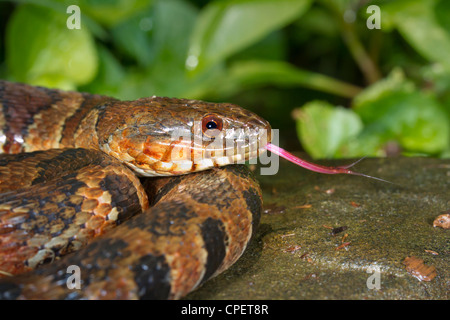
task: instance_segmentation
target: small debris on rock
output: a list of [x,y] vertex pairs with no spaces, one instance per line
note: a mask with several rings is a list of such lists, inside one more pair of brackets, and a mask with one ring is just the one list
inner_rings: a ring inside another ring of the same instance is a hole
[[417,279],[421,281],[430,281],[434,279],[437,275],[437,272],[435,267],[426,265],[422,259],[412,256],[411,257],[407,257],[403,262],[403,263],[406,267],[407,272],[409,273]]
[[433,227],[440,227],[444,229],[450,229],[450,213],[446,213],[439,216],[435,219],[433,223]]
[[273,204],[268,204],[264,205],[264,208],[263,213],[266,214],[277,214],[284,213],[286,209],[286,207],[284,206],[278,206],[277,204],[271,203]]
[[312,205],[310,204],[304,204],[306,205],[301,205],[293,207],[295,209],[307,209],[312,207]]
[[301,250],[301,246],[299,245],[294,245],[296,246],[292,246],[282,251],[285,252],[293,253],[299,250],[300,248]]
[[308,257],[309,253],[307,252],[303,254],[300,256],[300,259],[304,259]]
[[435,255],[439,255],[439,253],[435,251],[431,250],[429,250],[425,249],[424,251],[431,254]]
[[353,201],[352,200],[350,204],[354,207],[356,208],[361,206],[361,205]]
[[345,242],[343,243],[334,249],[337,251],[337,250],[341,250],[341,249],[350,245],[352,243],[350,242]]
[[296,234],[294,233],[289,233],[291,234],[287,234],[281,235],[281,239],[282,238],[293,236]]
[[343,226],[339,227],[333,228],[330,234],[334,236],[339,233],[344,231],[348,229],[348,227],[346,226]]

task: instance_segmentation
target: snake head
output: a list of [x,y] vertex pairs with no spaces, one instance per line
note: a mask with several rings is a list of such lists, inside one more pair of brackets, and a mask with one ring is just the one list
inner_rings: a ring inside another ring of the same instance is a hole
[[236,105],[225,103],[211,103],[195,100],[155,97],[129,101],[113,101],[102,106],[96,121],[96,132],[99,148],[103,151],[127,164],[140,176],[170,175],[183,174],[235,163],[240,163],[255,158],[260,154],[266,151],[265,145],[271,141],[271,129],[269,123],[255,114]]

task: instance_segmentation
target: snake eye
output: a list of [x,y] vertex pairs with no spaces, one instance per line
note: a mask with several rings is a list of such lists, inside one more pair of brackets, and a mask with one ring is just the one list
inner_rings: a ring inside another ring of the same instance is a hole
[[223,126],[223,122],[221,118],[215,115],[206,115],[202,120],[202,132],[207,136],[212,138],[216,135],[222,130]]

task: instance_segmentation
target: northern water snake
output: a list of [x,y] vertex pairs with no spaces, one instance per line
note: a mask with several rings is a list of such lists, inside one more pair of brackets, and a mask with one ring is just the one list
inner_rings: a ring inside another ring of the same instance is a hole
[[[262,205],[261,191],[257,182],[244,165],[221,166],[258,156],[270,140],[270,125],[253,113],[231,104],[220,104],[191,100],[154,97],[130,101],[123,101],[103,96],[49,89],[0,80],[0,146],[3,153],[0,158],[0,271],[4,277],[0,281],[0,299],[179,299],[213,276],[225,270],[238,259],[246,247],[259,221]],[[68,287],[72,275],[70,265],[79,269],[81,289]],[[137,176],[167,176],[141,182]]]

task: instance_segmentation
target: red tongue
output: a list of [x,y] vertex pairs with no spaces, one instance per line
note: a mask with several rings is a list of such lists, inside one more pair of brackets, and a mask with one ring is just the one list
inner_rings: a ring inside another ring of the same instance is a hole
[[270,143],[265,146],[267,150],[272,152],[286,159],[287,160],[307,169],[313,171],[326,174],[346,174],[357,175],[378,180],[385,182],[392,183],[390,182],[379,178],[356,172],[347,169],[353,166],[357,163],[363,159],[361,159],[349,165],[343,166],[333,167],[329,167],[308,162],[297,157],[293,155],[281,148]]

